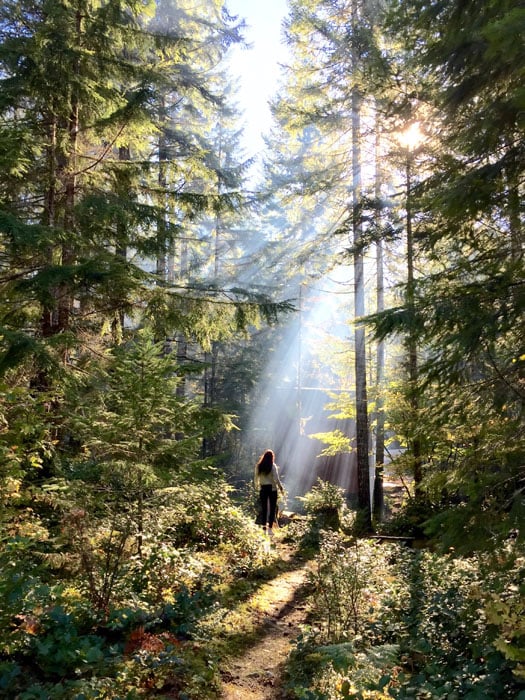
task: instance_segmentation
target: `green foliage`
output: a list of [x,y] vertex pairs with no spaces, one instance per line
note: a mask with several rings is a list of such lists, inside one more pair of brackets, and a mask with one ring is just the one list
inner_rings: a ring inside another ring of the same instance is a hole
[[311,521],[309,537],[317,542],[322,529],[337,530],[342,529],[349,530],[354,523],[353,516],[347,505],[342,488],[320,478],[305,495],[297,499],[303,503],[304,509]]
[[[33,617],[33,627],[29,629],[29,620],[23,621],[30,632],[24,653],[18,653],[17,659],[0,665],[0,688],[27,698],[40,697],[66,698],[82,694],[87,698],[135,697],[153,687],[158,689],[174,682],[182,688],[214,682],[215,668],[193,652],[193,645],[184,641],[195,626],[195,622],[209,604],[203,591],[192,595],[182,590],[171,605],[166,605],[155,615],[139,609],[129,610],[113,610],[106,624],[95,628],[96,618],[89,619],[85,613],[79,614],[82,608],[69,605],[71,612],[67,612],[60,606],[52,607],[37,618]],[[197,671],[204,675],[200,682],[194,682]]]
[[[452,546],[466,553],[494,546],[495,541],[504,542],[511,531],[519,531],[523,515],[521,483],[523,477],[522,458],[524,448],[522,418],[514,413],[519,409],[513,402],[495,405],[490,397],[480,395],[471,387],[457,387],[453,391],[434,382],[428,384],[420,399],[417,415],[412,415],[402,385],[392,385],[387,394],[386,406],[389,429],[399,441],[402,450],[393,454],[387,470],[402,480],[407,496],[401,511],[394,520],[383,524],[382,529],[395,534],[431,537],[445,551]],[[414,457],[408,446],[417,438],[421,447],[423,480],[422,491],[417,499],[413,498],[412,478]]]
[[[364,650],[350,642],[320,646],[311,641],[299,639],[296,650],[292,656],[289,670],[293,680],[288,686],[294,698],[305,700],[366,700],[386,700],[392,696],[382,689],[388,685],[388,671],[396,666],[399,650],[395,645],[384,645]],[[299,679],[304,686],[299,685]]]
[[361,620],[366,599],[365,591],[373,576],[373,565],[366,549],[362,550],[358,542],[348,542],[340,535],[332,532],[323,534],[320,543],[320,549],[316,562],[316,568],[309,578],[313,588],[313,619],[319,626],[321,639],[335,642],[360,633]]
[[134,530],[131,517],[122,515],[99,521],[97,525],[90,521],[87,511],[81,508],[75,508],[66,513],[62,521],[61,539],[67,548],[67,562],[63,567],[64,573],[69,569],[71,575],[80,575],[82,583],[80,585],[87,593],[90,602],[94,609],[102,613],[107,612],[117,596],[121,596],[128,584],[129,568],[131,556]]
[[154,530],[156,538],[168,543],[173,547],[188,547],[201,551],[211,551],[218,548],[225,553],[231,549],[231,565],[240,571],[245,567],[250,568],[253,561],[257,556],[260,543],[255,535],[258,531],[251,517],[242,510],[232,499],[233,488],[227,483],[219,471],[209,468],[205,470],[206,481],[193,481],[187,478],[181,479],[179,484],[158,491],[152,501],[154,520],[150,525]]
[[139,462],[150,464],[162,470],[179,468],[198,453],[201,437],[212,435],[220,429],[229,431],[234,427],[230,417],[215,409],[200,406],[196,401],[184,397],[177,390],[186,370],[178,365],[173,355],[164,354],[164,343],[154,343],[148,333],[143,333],[130,343],[115,349],[107,363],[93,368],[90,379],[76,399],[79,403],[77,421],[72,426],[89,437],[85,444],[93,455],[129,460],[130,454]]
[[508,661],[516,663],[514,673],[521,681],[525,679],[525,640],[524,617],[524,598],[523,594],[516,600],[512,600],[518,596],[512,596],[510,601],[495,594],[487,604],[485,611],[489,622],[498,628],[498,635],[494,642],[495,647]]
[[[339,587],[341,597],[333,597],[334,606],[324,609],[318,603],[321,593],[316,585],[312,598],[315,614],[312,627],[299,639],[290,661],[288,685],[292,697],[329,700],[374,698],[378,700],[421,696],[429,699],[449,697],[485,698],[518,697],[522,683],[522,664],[523,640],[520,611],[523,606],[523,589],[515,583],[522,579],[523,561],[512,543],[494,559],[488,556],[464,558],[411,550],[405,547],[385,544],[373,546],[365,542],[359,544],[361,563],[368,562],[368,575],[364,575],[360,587],[359,634],[352,634],[352,640],[340,640],[335,645],[321,635],[335,611],[342,619],[356,599],[356,586],[340,584],[345,576],[351,583],[356,562],[348,572],[340,560],[349,555],[333,556],[334,583],[326,570],[322,583],[329,589]],[[328,560],[321,549],[320,562]]]
[[[66,698],[83,693],[85,697],[129,697],[164,688],[180,688],[196,699],[209,696],[217,681],[217,666],[196,641],[201,618],[214,612],[221,578],[244,577],[261,566],[261,537],[252,522],[232,503],[227,487],[219,500],[216,488],[203,488],[203,494],[190,480],[179,489],[160,491],[145,510],[146,533],[141,557],[136,556],[124,524],[128,521],[122,513],[119,521],[87,515],[86,510],[71,511],[63,523],[54,561],[39,565],[38,549],[32,538],[3,545],[0,558],[0,622],[4,631],[1,648],[0,688],[13,696]],[[60,572],[61,585],[44,584],[45,578],[56,578],[52,572]],[[67,544],[67,557],[57,557]],[[208,517],[198,524],[199,511]]]
[[333,431],[322,433],[312,433],[309,437],[316,439],[324,443],[326,446],[322,451],[319,456],[334,456],[352,452],[352,442],[350,438],[341,431],[337,429]]
[[43,469],[47,469],[56,460],[56,424],[49,411],[50,405],[61,400],[61,390],[57,389],[48,392],[36,393],[30,391],[23,379],[11,378],[11,381],[3,381],[0,386],[0,421],[3,427],[0,436],[0,449],[2,456],[0,467],[0,479],[3,487],[1,497],[5,509],[21,498],[20,489],[23,479],[33,482],[38,480]]
[[[41,611],[54,594],[44,581],[42,567],[38,567],[35,555],[35,545],[33,537],[15,537],[4,541],[0,550],[0,627],[7,633],[2,636],[1,650],[3,654],[13,654],[26,647],[32,630],[37,624],[37,611]],[[13,621],[18,622],[14,627]]]
[[489,628],[494,631],[494,646],[512,665],[515,676],[523,683],[525,682],[525,587],[524,583],[525,567],[525,561],[522,556],[515,557],[513,552],[515,545],[510,544],[505,553],[501,553],[496,563],[504,572],[503,580],[498,582],[489,593],[481,593],[481,599],[484,604],[484,610]]
[[300,499],[303,501],[306,513],[314,515],[330,511],[340,511],[344,508],[345,502],[343,489],[329,482],[319,478],[306,495]]
[[53,677],[57,679],[65,675],[69,675],[77,669],[84,668],[86,672],[93,673],[104,659],[103,639],[94,635],[81,635],[72,616],[65,612],[63,608],[58,607],[50,610],[40,617],[39,622],[40,627],[38,636],[33,639],[28,651],[33,658],[40,672],[46,677]]

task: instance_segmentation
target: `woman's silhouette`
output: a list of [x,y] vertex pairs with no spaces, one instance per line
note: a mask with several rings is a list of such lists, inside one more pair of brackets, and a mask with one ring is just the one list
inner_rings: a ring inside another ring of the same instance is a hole
[[262,512],[262,523],[263,529],[272,535],[272,527],[276,519],[277,493],[278,488],[284,495],[284,488],[279,478],[278,471],[273,451],[268,449],[260,457],[255,467],[254,480],[255,488],[259,490],[259,495]]

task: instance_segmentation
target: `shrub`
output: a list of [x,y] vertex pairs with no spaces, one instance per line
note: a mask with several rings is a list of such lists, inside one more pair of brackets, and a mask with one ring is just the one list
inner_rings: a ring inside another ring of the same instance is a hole
[[319,530],[324,529],[338,530],[343,527],[346,528],[350,526],[350,516],[344,496],[344,492],[342,488],[323,480],[319,478],[306,495],[299,498],[303,503],[306,514],[315,520],[316,525]]
[[314,615],[312,628],[300,639],[289,666],[291,698],[334,700],[394,697],[403,700],[413,697],[429,700],[460,698],[498,700],[503,697],[521,698],[522,680],[523,626],[522,622],[523,594],[519,582],[523,575],[523,559],[502,556],[501,550],[496,562],[480,557],[465,558],[411,550],[400,545],[359,543],[359,556],[334,532],[322,541],[312,600]]
[[319,622],[323,639],[330,641],[338,641],[352,632],[358,634],[360,627],[365,588],[370,580],[370,562],[365,556],[361,556],[361,549],[357,540],[349,544],[339,533],[325,532],[322,537],[320,550],[317,560],[317,566],[310,576],[310,581],[315,589],[312,601],[314,619]]

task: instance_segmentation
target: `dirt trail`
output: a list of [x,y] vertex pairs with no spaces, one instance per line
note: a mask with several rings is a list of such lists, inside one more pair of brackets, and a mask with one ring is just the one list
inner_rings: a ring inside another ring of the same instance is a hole
[[[222,676],[223,682],[221,700],[277,700],[285,697],[281,688],[281,675],[293,643],[300,631],[300,627],[306,620],[307,610],[304,602],[305,588],[309,564],[298,560],[297,567],[285,572],[265,585],[265,598],[268,604],[263,617],[260,621],[263,631],[263,636],[255,645],[248,647],[243,655],[226,661]],[[277,543],[277,554],[289,562],[294,561],[295,552],[281,543]]]
[[[264,597],[267,602],[263,619],[259,620],[264,632],[262,638],[254,645],[248,646],[243,655],[225,660],[222,675],[222,692],[219,700],[287,700],[282,685],[282,674],[294,642],[307,620],[307,610],[305,602],[307,574],[313,563],[299,560],[295,549],[282,543],[277,535],[277,552],[283,561],[289,564],[285,572],[265,585]],[[389,518],[398,510],[405,492],[405,486],[390,474],[384,484],[385,496],[388,496],[387,509]]]

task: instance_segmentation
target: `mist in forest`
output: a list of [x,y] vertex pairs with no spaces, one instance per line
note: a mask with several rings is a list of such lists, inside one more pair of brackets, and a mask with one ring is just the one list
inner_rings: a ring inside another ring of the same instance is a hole
[[343,391],[352,391],[353,377],[342,377],[340,367],[348,365],[348,353],[353,343],[351,327],[348,322],[353,287],[343,280],[348,271],[340,271],[337,276],[323,279],[307,290],[303,288],[299,302],[299,309],[283,332],[280,342],[269,358],[264,377],[257,389],[249,430],[250,440],[259,454],[266,449],[273,449],[289,498],[304,495],[319,477],[339,485],[346,491],[352,493],[357,489],[353,454],[346,454],[328,458],[320,456],[325,444],[311,435],[339,429],[351,438],[354,433],[353,421],[330,418],[334,411],[326,405]]

